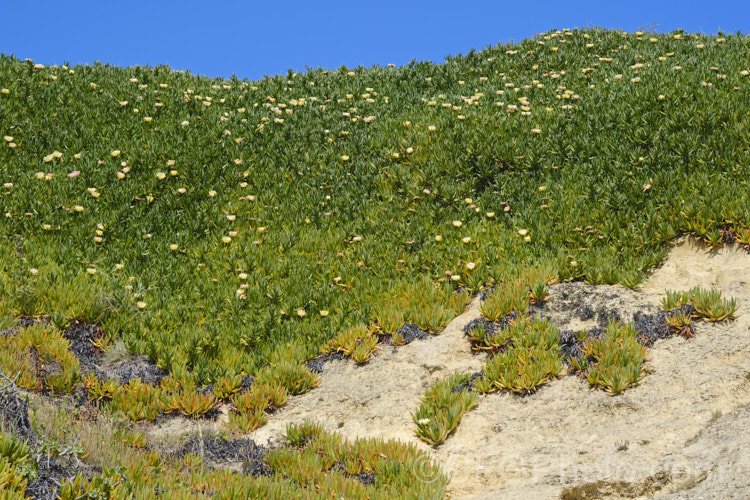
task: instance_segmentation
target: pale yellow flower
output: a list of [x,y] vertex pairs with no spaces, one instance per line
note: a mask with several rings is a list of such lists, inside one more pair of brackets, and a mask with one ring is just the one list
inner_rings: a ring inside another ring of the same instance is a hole
[[178,249],[178,245],[176,244],[170,244],[169,246],[170,250],[175,251]]
[[452,223],[454,227],[460,227],[462,226],[462,222],[459,220],[454,220]]
[[296,313],[299,317],[303,317],[306,316],[307,313],[306,312],[304,309],[298,309],[296,312]]
[[79,205],[76,205],[72,207],[74,211],[78,212],[82,212],[84,208],[83,207]]
[[223,242],[226,243],[230,243],[231,241],[231,237],[227,236],[223,236],[222,239]]
[[139,309],[143,309],[146,308],[147,305],[146,302],[140,301],[136,304]]
[[436,235],[435,237],[435,241],[442,241],[442,239],[443,239],[441,235]]
[[467,262],[466,264],[466,268],[470,270],[471,270],[475,269],[476,265],[476,263],[472,262]]
[[210,198],[211,197],[215,197],[217,193],[215,190],[210,190],[208,194]]
[[166,175],[164,172],[157,172],[156,175],[157,178],[161,180],[165,179]]
[[92,275],[96,274],[96,269],[94,268],[87,268],[86,271],[88,274]]
[[325,317],[329,315],[329,311],[327,310],[320,310],[319,312],[320,316]]
[[462,241],[465,243],[469,243],[471,241],[471,237],[467,236],[463,238],[462,237]]
[[519,229],[518,232],[519,235],[524,236],[528,234],[528,229]]

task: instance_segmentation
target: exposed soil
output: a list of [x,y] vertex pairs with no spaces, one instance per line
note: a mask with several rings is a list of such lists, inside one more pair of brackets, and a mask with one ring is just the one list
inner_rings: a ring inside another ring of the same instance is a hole
[[248,439],[235,439],[231,440],[210,436],[199,437],[194,435],[186,441],[176,452],[176,456],[183,456],[189,453],[202,456],[206,464],[210,467],[237,469],[254,477],[272,475],[273,471],[265,461],[265,448]]
[[[664,496],[668,498],[741,498],[750,490],[750,459],[744,451],[750,444],[750,408],[750,256],[735,246],[710,250],[688,238],[677,241],[664,265],[655,271],[638,292],[617,286],[590,286],[578,282],[550,286],[548,301],[532,309],[532,314],[548,318],[563,331],[602,330],[610,319],[636,322],[643,342],[652,344],[645,367],[647,375],[639,385],[614,398],[590,388],[583,379],[567,376],[549,382],[534,394],[523,397],[502,393],[480,396],[477,408],[465,415],[456,432],[442,445],[434,449],[416,438],[411,416],[428,386],[456,371],[477,373],[487,356],[472,353],[463,327],[479,317],[479,297],[440,334],[397,348],[383,346],[370,362],[360,367],[347,360],[330,360],[321,375],[322,383],[310,392],[295,398],[269,418],[269,424],[249,434],[257,443],[281,443],[286,424],[311,418],[349,439],[366,436],[401,439],[431,453],[452,477],[449,491],[452,498],[611,498]],[[697,321],[695,338],[665,337],[659,328],[658,305],[666,289],[687,290],[695,286],[720,288],[725,296],[736,296],[741,316],[734,322],[714,324]]]

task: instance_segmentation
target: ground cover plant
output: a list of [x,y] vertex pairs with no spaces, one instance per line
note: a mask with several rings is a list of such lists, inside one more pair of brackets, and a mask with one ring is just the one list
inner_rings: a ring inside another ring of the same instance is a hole
[[[209,417],[220,403],[231,403],[230,427],[246,433],[262,424],[270,411],[320,382],[305,363],[322,352],[341,353],[363,364],[377,351],[377,342],[406,343],[404,332],[437,335],[466,305],[471,295],[494,286],[482,310],[493,321],[528,306],[527,297],[544,302],[548,282],[569,280],[637,286],[666,255],[665,244],[681,233],[692,233],[716,246],[736,241],[747,246],[750,229],[749,177],[748,38],[740,34],[709,36],[675,32],[664,34],[587,29],[550,31],[530,39],[447,58],[442,65],[416,61],[403,67],[315,69],[252,81],[210,79],[161,67],[46,66],[0,54],[0,301],[0,366],[19,386],[53,395],[84,394],[103,409],[141,422],[179,413],[196,419]],[[96,373],[75,352],[80,346],[64,336],[74,324],[97,325],[96,350],[111,354],[122,346],[129,355],[143,355],[157,365],[150,382],[136,376],[122,383]],[[512,374],[519,361],[499,338],[481,338],[486,350],[494,353],[496,375],[477,383],[528,391],[534,384]],[[678,300],[714,320],[731,319],[736,306],[698,292]],[[555,376],[555,365],[543,355],[520,363],[540,362],[538,381]],[[669,318],[688,337],[690,317]],[[104,476],[100,487],[116,487],[115,475]],[[594,359],[603,351],[592,345]]]

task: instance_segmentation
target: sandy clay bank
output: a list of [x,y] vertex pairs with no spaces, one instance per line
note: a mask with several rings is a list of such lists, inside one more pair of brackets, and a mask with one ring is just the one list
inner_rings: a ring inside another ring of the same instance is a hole
[[[530,495],[537,498],[621,498],[644,497],[683,498],[742,498],[750,493],[750,431],[750,279],[750,255],[735,246],[712,250],[684,238],[673,247],[666,262],[636,291],[616,286],[591,286],[576,282],[552,286],[545,308],[560,328],[585,328],[606,320],[606,315],[617,314],[627,322],[637,311],[655,312],[666,289],[685,290],[698,286],[720,288],[725,296],[736,296],[741,316],[731,323],[698,323],[696,337],[687,340],[679,336],[657,341],[650,350],[645,377],[640,385],[615,398],[589,388],[585,381],[569,375],[550,382],[534,394],[527,397],[498,393],[480,397],[478,407],[466,415],[452,437],[435,449],[416,439],[411,416],[427,386],[456,371],[473,372],[480,370],[485,356],[472,354],[462,328],[479,315],[477,299],[439,335],[398,348],[384,347],[370,363],[359,367],[347,360],[329,362],[323,371],[321,385],[308,393],[291,399],[289,405],[272,415],[268,424],[249,435],[260,444],[279,442],[287,423],[311,418],[351,439],[366,436],[400,439],[428,450],[451,476],[450,498],[508,498]],[[596,314],[583,320],[579,316],[583,304]]]

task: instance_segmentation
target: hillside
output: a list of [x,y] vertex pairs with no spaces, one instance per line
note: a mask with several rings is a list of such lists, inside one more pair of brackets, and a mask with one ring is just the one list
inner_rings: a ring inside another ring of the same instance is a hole
[[[85,399],[137,422],[150,422],[171,414],[213,418],[220,407],[231,407],[229,429],[243,435],[263,425],[272,411],[322,382],[310,361],[322,354],[345,355],[364,365],[379,348],[439,334],[482,291],[491,298],[480,312],[493,323],[545,299],[548,284],[572,281],[638,288],[667,256],[668,244],[681,235],[694,235],[711,246],[750,245],[750,48],[747,36],[637,33],[597,30],[554,30],[514,45],[501,45],[447,58],[442,64],[415,62],[403,67],[319,69],[251,81],[211,79],[163,67],[45,66],[0,55],[0,235],[0,367],[21,389],[63,395],[85,391]],[[622,329],[632,346],[627,383],[589,376],[590,383],[617,394],[640,381],[647,343]],[[564,359],[558,330],[533,331],[549,341],[545,372],[527,386],[500,388],[527,394],[561,373]],[[708,320],[733,319],[732,305],[716,296]],[[675,308],[700,302],[701,290],[675,300]],[[32,366],[33,349],[51,371]],[[145,367],[140,371],[121,363],[134,358]],[[505,348],[486,337],[491,355]],[[421,436],[442,430],[418,426]]]

